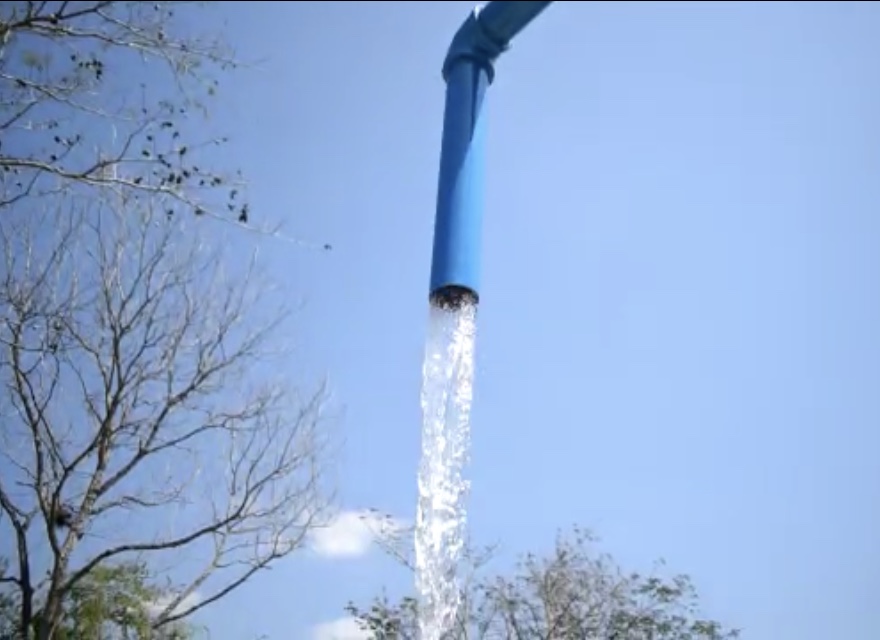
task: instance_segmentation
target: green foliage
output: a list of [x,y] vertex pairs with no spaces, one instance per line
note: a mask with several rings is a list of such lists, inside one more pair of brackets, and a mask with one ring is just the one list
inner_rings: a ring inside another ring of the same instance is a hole
[[97,566],[86,578],[71,589],[66,612],[66,635],[71,638],[92,638],[129,637],[146,640],[150,637],[151,630],[149,608],[160,596],[158,590],[147,585],[148,575],[145,567],[140,565]]
[[[519,562],[513,574],[484,576],[466,584],[462,591],[462,605],[455,627],[446,635],[446,640],[730,640],[739,634],[699,615],[697,593],[689,578],[683,575],[667,577],[622,572],[607,555],[596,553],[593,548],[594,539],[586,531],[576,528],[566,535],[560,534],[553,551],[547,556],[528,554]],[[375,640],[416,640],[418,636],[418,602],[410,596],[395,603],[381,595],[366,609],[350,604],[346,609]]]
[[[181,623],[174,623],[153,628],[153,612],[163,596],[163,590],[150,584],[150,575],[145,565],[133,563],[97,567],[71,589],[64,600],[62,619],[53,636],[54,640],[187,640],[193,637],[193,628]],[[0,638],[15,638],[19,604],[10,592],[0,593]],[[41,619],[38,613],[32,622],[33,636],[38,637]],[[0,570],[7,564],[6,558],[1,560]],[[0,579],[6,575],[0,572]]]
[[18,609],[16,600],[12,592],[6,589],[6,585],[13,584],[14,578],[9,575],[8,570],[9,563],[6,558],[0,557],[0,596],[0,639],[4,640],[14,637],[14,631],[17,627],[18,621]]

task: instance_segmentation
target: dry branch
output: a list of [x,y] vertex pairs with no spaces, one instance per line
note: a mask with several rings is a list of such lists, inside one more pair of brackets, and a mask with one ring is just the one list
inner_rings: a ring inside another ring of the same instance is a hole
[[2,465],[10,470],[0,478],[0,537],[16,540],[18,551],[5,578],[20,607],[19,631],[32,626],[39,610],[41,637],[50,638],[61,622],[66,597],[99,568],[140,561],[156,570],[170,566],[163,589],[168,595],[151,622],[157,628],[187,617],[239,587],[259,571],[301,547],[309,530],[323,524],[329,497],[323,473],[329,451],[321,417],[325,389],[303,394],[275,372],[289,374],[294,362],[283,345],[289,315],[260,284],[257,264],[233,264],[182,219],[171,218],[128,195],[44,215],[16,211],[0,219],[0,241],[5,262],[0,267],[0,379],[3,395]]
[[0,6],[0,212],[26,199],[89,194],[98,187],[134,197],[149,198],[169,213],[183,211],[214,215],[247,224],[250,211],[240,192],[244,186],[238,172],[213,166],[217,153],[205,153],[227,141],[223,136],[206,134],[208,108],[220,89],[220,80],[240,65],[223,39],[194,33],[195,26],[206,21],[211,3],[114,1],[62,2],[12,1]]

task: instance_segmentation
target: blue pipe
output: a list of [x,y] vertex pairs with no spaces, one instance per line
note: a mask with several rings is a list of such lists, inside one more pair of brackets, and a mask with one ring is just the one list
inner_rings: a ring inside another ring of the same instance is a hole
[[512,39],[546,8],[551,2],[495,0],[483,7],[476,7],[453,37],[443,65],[446,93],[429,296],[431,303],[438,306],[459,306],[467,302],[476,304],[479,299],[480,255],[481,250],[484,182],[484,154],[486,129],[484,105],[485,94],[494,77],[494,62],[509,46]]

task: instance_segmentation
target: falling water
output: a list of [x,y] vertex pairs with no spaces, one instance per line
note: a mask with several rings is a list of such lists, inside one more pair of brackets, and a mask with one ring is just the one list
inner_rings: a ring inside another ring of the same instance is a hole
[[458,613],[460,594],[456,571],[465,536],[466,513],[464,503],[469,486],[463,475],[463,469],[468,460],[470,439],[469,422],[473,388],[476,304],[465,304],[456,308],[431,307],[423,373],[421,400],[423,414],[422,455],[418,478],[419,496],[415,542],[417,587],[419,598],[419,627],[421,640],[441,640],[452,629]]

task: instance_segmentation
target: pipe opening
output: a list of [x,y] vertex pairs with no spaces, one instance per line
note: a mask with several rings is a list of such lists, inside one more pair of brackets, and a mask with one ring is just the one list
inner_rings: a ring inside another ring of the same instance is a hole
[[468,288],[456,285],[450,285],[439,288],[431,293],[429,299],[430,304],[435,307],[448,310],[457,310],[467,306],[476,306],[479,300],[478,295]]

